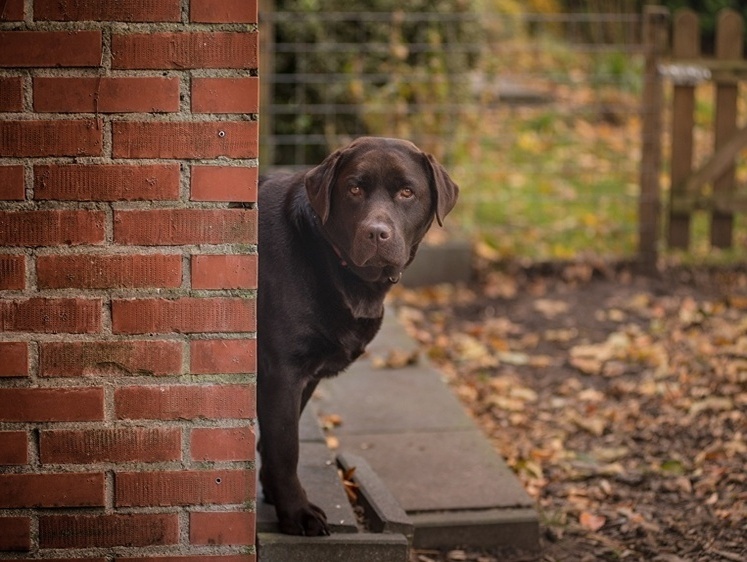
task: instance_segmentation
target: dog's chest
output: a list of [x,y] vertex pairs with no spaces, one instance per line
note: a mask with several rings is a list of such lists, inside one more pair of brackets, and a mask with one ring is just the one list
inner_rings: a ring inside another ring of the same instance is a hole
[[376,334],[381,324],[381,318],[376,319],[366,319],[358,320],[329,337],[329,333],[323,342],[319,342],[314,347],[322,353],[313,353],[315,361],[313,371],[317,377],[322,378],[337,375],[363,354],[366,347]]

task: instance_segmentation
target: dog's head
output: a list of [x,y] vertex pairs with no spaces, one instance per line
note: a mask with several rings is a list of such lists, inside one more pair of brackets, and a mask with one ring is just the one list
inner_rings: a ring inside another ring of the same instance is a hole
[[410,142],[385,138],[363,137],[330,155],[318,166],[309,171],[305,177],[305,185],[311,205],[321,221],[325,234],[339,256],[353,272],[366,281],[397,283],[404,269],[413,258],[418,245],[435,218],[439,225],[456,203],[458,188],[440,164],[430,155],[423,152]]

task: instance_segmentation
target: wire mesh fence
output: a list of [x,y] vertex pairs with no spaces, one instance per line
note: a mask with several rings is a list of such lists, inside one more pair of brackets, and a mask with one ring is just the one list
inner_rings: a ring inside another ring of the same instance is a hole
[[457,3],[451,12],[376,12],[266,11],[262,14],[266,38],[261,71],[265,89],[262,117],[264,167],[298,168],[316,164],[330,151],[363,134],[408,138],[442,161],[463,190],[451,227],[467,233],[478,232],[487,249],[498,257],[569,258],[589,253],[627,257],[635,253],[640,139],[640,97],[642,81],[641,17],[637,13],[593,14],[498,13],[461,6],[477,3]]

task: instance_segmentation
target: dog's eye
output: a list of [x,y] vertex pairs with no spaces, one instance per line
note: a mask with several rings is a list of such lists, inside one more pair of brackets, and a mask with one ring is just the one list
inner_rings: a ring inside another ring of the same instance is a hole
[[358,196],[362,195],[362,189],[358,186],[351,186],[349,189],[350,194],[354,196]]
[[414,195],[413,190],[409,188],[405,188],[401,190],[400,189],[399,196],[405,199],[409,199],[413,197]]

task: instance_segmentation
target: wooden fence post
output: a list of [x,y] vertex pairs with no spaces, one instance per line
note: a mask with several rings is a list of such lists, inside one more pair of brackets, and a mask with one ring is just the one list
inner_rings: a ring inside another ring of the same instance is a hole
[[[670,201],[680,197],[684,180],[692,173],[693,159],[693,141],[695,98],[695,82],[683,82],[674,84],[672,121],[671,162],[671,182]],[[694,10],[682,9],[675,14],[673,22],[672,54],[674,60],[693,60],[700,56],[700,42],[699,19]],[[684,211],[675,209],[674,205],[670,205],[668,240],[670,247],[688,249],[690,242],[690,209]]]
[[644,10],[643,35],[645,54],[645,68],[642,107],[642,149],[640,179],[639,220],[639,264],[643,272],[655,274],[658,256],[657,248],[659,235],[660,191],[659,173],[661,160],[662,102],[662,81],[658,66],[666,35],[666,23],[670,14],[666,8],[658,6],[646,6]]
[[[716,82],[715,117],[715,151],[719,150],[737,131],[737,109],[738,83],[733,80]],[[741,60],[743,47],[743,18],[734,10],[724,10],[718,15],[716,34],[716,57],[720,60]],[[711,243],[714,247],[727,248],[732,246],[733,236],[733,213],[714,208],[712,216],[711,231]],[[727,197],[735,192],[735,166],[733,161],[726,170],[713,181],[714,198],[721,194]]]

